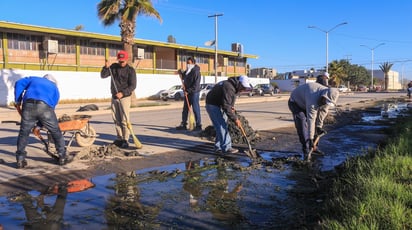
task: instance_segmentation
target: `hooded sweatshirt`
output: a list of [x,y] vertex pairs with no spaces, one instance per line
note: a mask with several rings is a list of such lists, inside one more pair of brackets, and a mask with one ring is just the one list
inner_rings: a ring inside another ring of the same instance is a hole
[[339,96],[339,92],[337,88],[329,88],[317,83],[308,83],[298,87],[292,92],[290,97],[290,101],[294,102],[297,106],[306,112],[309,133],[309,137],[313,140],[315,132],[315,127],[323,127],[323,121],[326,117],[329,109],[329,105],[327,104],[325,105],[321,103],[323,97],[328,101],[336,105]]
[[234,121],[238,118],[237,117],[233,110],[236,98],[239,91],[239,85],[241,84],[238,77],[231,77],[227,79],[229,80],[222,81],[218,83],[211,89],[207,95],[206,100],[206,104],[209,104],[221,107],[222,109],[231,120]]

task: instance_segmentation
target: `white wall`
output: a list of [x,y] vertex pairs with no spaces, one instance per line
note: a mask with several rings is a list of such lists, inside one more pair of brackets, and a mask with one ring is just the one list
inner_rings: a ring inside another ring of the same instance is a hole
[[[110,78],[102,79],[101,80],[99,72],[83,72],[61,71],[43,71],[27,70],[5,69],[1,69],[0,90],[0,106],[6,106],[14,101],[14,83],[21,78],[31,76],[43,76],[47,73],[52,74],[57,80],[61,96],[60,100],[71,99],[97,99],[110,98]],[[160,74],[156,75],[152,74],[137,74],[137,86],[135,92],[137,98],[146,98],[157,95],[161,90],[170,88],[172,85],[182,84],[178,75],[168,75]],[[269,79],[255,78],[251,78],[250,80],[253,85],[260,83],[269,83]],[[212,76],[202,77],[202,83],[214,83],[216,77]],[[228,77],[217,77],[217,81],[226,80]]]

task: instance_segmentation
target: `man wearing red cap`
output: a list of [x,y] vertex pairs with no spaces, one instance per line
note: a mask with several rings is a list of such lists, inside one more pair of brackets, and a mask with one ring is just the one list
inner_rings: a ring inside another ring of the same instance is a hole
[[121,148],[128,148],[129,146],[128,140],[130,136],[130,132],[127,126],[127,122],[129,118],[131,102],[131,96],[136,87],[136,74],[135,69],[127,64],[128,58],[128,54],[125,50],[120,50],[117,55],[118,63],[114,63],[110,65],[106,59],[105,65],[101,71],[101,78],[106,78],[111,76],[111,90],[112,98],[111,102],[112,116],[114,121],[117,137],[113,144]]

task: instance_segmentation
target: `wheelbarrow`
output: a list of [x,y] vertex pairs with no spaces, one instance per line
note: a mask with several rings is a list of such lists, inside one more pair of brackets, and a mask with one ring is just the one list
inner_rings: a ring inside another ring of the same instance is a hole
[[[72,116],[64,115],[59,119],[58,125],[63,135],[68,134],[70,135],[68,143],[66,146],[66,150],[70,147],[73,141],[75,140],[77,144],[81,147],[86,147],[92,145],[97,137],[96,132],[92,126],[90,125],[89,121],[91,117],[90,115],[76,115]],[[55,153],[54,153],[49,149],[51,148],[50,143],[54,144],[54,142],[50,132],[51,131],[45,130],[48,138],[45,140],[40,133],[40,128],[33,128],[33,134],[42,141],[45,147],[44,151],[53,158],[57,159],[60,157]]]

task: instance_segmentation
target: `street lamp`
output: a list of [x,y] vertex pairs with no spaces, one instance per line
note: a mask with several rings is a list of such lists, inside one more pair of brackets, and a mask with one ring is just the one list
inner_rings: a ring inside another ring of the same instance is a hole
[[318,29],[319,30],[325,33],[326,35],[326,72],[328,72],[328,36],[329,32],[330,32],[336,28],[340,26],[348,24],[347,22],[343,22],[341,23],[336,25],[332,28],[328,30],[324,30],[316,26],[308,26],[308,28]]
[[218,47],[218,29],[217,31],[218,23],[217,19],[219,16],[223,16],[223,14],[213,14],[215,15],[210,15],[207,17],[211,18],[209,17],[214,17],[215,19],[215,39],[214,43],[215,49],[215,83],[217,83],[217,67],[218,63],[217,59],[218,55],[217,53]]
[[371,50],[371,85],[370,89],[372,90],[373,88],[373,84],[374,68],[374,50],[380,46],[384,45],[386,43],[381,43],[375,46],[376,47],[370,48],[369,46],[363,45],[359,45],[362,46],[363,46]]

